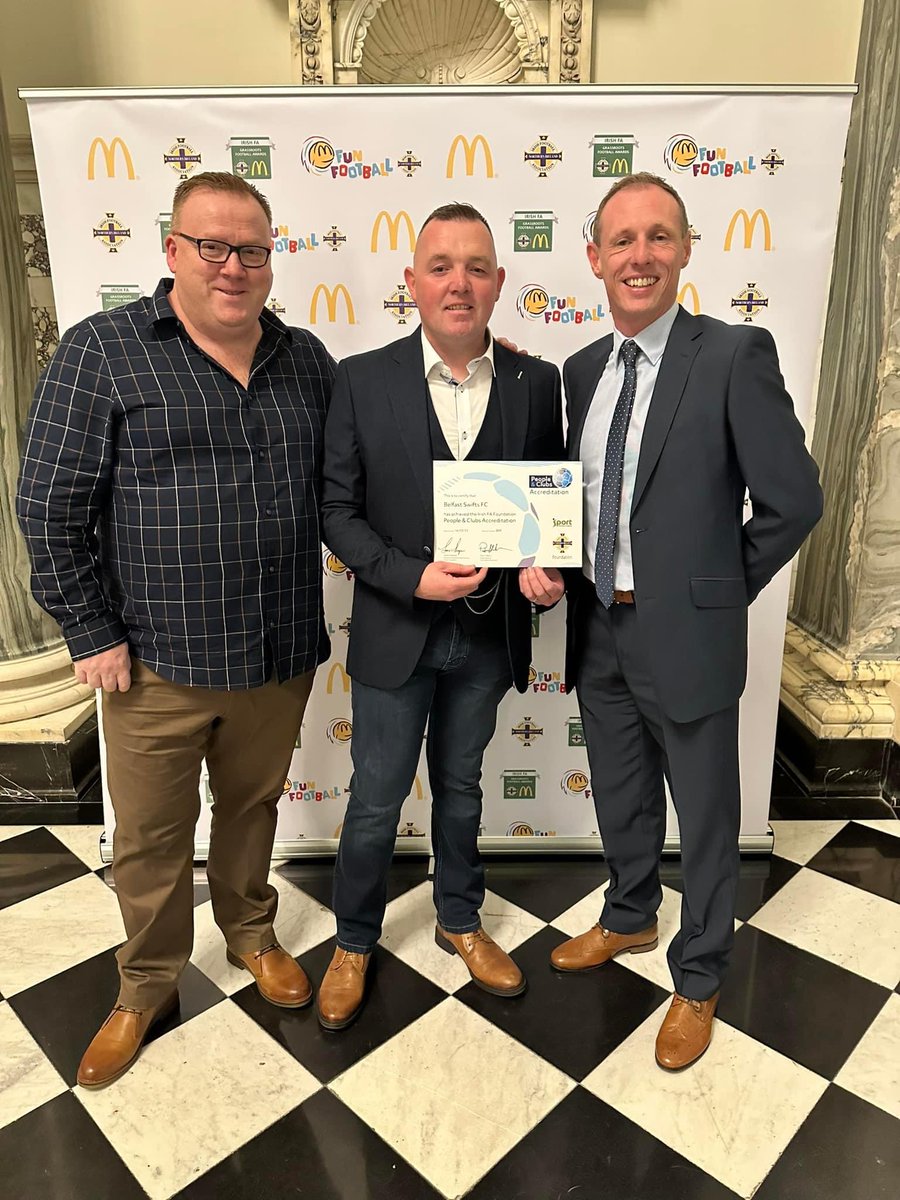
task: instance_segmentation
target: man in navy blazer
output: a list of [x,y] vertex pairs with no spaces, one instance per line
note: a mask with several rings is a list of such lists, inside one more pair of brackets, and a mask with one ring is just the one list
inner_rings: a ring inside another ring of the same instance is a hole
[[[564,454],[559,373],[552,365],[514,354],[495,342],[486,328],[504,280],[487,222],[472,206],[452,203],[433,212],[421,229],[406,281],[418,307],[422,329],[381,349],[346,359],[338,368],[325,434],[323,506],[325,542],[356,575],[347,666],[352,682],[354,769],[336,864],[333,907],[337,918],[337,948],[318,993],[318,1017],[326,1029],[345,1028],[361,1011],[370,956],[382,929],[387,880],[402,803],[411,790],[427,724],[426,748],[431,789],[437,945],[462,957],[476,984],[497,995],[515,996],[526,988],[522,972],[480,926],[484,880],[476,843],[481,816],[480,764],[495,727],[498,703],[512,684],[524,692],[531,658],[531,606],[520,589],[520,573],[444,563],[434,540],[431,467],[434,459],[560,459]],[[531,568],[521,576],[549,602],[559,597],[540,568]]]
[[[688,218],[680,197],[666,181],[644,172],[615,183],[599,206],[588,251],[591,268],[606,288],[615,331],[571,357],[564,366],[571,457],[585,462],[584,564],[568,588],[567,681],[576,687],[587,743],[595,805],[611,877],[599,923],[553,951],[552,965],[563,972],[593,969],[621,953],[650,951],[657,945],[657,910],[662,898],[657,865],[665,837],[664,774],[669,783],[679,820],[684,891],[680,928],[667,953],[676,993],[656,1041],[656,1061],[669,1070],[687,1066],[705,1051],[732,943],[740,818],[738,705],[746,680],[748,606],[799,547],[822,513],[818,474],[784,385],[772,336],[764,329],[690,315],[677,304],[679,277],[691,254]],[[753,514],[744,521],[747,491]]]

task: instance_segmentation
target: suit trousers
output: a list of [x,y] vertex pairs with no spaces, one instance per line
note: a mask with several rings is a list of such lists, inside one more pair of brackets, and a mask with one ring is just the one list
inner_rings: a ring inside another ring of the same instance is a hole
[[740,790],[737,704],[691,722],[677,723],[660,710],[634,605],[614,604],[608,611],[587,588],[583,600],[582,650],[576,684],[590,765],[594,801],[610,877],[600,922],[618,933],[636,933],[654,923],[662,897],[658,867],[666,830],[664,776],[668,781],[679,822],[683,886],[680,930],[669,947],[668,962],[677,993],[701,1001],[717,992],[724,977],[733,940],[735,897],[739,867]]
[[156,1005],[171,993],[193,949],[193,838],[200,809],[199,784],[202,759],[206,758],[213,805],[207,875],[213,914],[229,948],[239,955],[253,952],[272,942],[277,893],[267,882],[280,799],[315,672],[249,690],[217,691],[172,683],[133,659],[131,689],[102,695],[108,784],[115,814],[113,876],[128,941],[117,952],[120,977],[119,1003],[138,1009]]

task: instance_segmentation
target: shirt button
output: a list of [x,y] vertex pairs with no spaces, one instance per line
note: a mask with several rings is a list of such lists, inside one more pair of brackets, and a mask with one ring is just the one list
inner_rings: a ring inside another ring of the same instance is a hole
[[265,459],[266,455],[266,450],[261,448],[258,451],[258,457],[261,459]]
[[274,574],[277,568],[273,565],[269,565],[268,570],[269,574]]
[[271,506],[267,506],[265,510],[265,515],[270,516],[274,515],[275,509]]

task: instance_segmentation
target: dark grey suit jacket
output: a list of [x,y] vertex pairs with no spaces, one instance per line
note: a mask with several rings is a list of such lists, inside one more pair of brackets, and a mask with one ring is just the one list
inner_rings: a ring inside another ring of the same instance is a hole
[[[673,720],[686,723],[737,702],[746,681],[748,606],[774,574],[793,556],[822,513],[822,498],[817,467],[805,449],[803,433],[781,375],[774,342],[768,331],[744,325],[733,326],[679,309],[662,359],[643,434],[630,519],[637,614],[662,710]],[[581,438],[587,412],[612,348],[611,334],[572,356],[564,366],[571,459],[581,458]],[[578,610],[592,599],[576,581],[568,589],[567,686],[574,686],[585,613]],[[749,490],[753,517],[743,524],[745,488]]]
[[[434,614],[434,603],[414,597],[422,572],[434,556],[431,441],[421,336],[420,331],[380,349],[343,360],[338,367],[325,432],[323,499],[324,541],[356,575],[347,666],[351,677],[371,686],[393,688],[407,681],[418,663]],[[537,359],[519,356],[495,344],[494,359],[502,428],[503,459],[561,459],[564,455],[560,380],[557,368]],[[531,654],[530,606],[520,594],[515,571],[503,585],[507,642],[514,682],[521,692],[526,686]]]

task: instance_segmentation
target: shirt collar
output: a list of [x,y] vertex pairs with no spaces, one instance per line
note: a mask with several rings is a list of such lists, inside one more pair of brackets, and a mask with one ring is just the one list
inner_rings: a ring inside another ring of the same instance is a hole
[[[149,301],[147,319],[148,327],[163,322],[179,322],[171,303],[170,296],[174,282],[171,277],[165,277],[160,280]],[[275,341],[283,337],[290,343],[293,339],[291,331],[270,309],[263,307],[260,316],[262,331],[261,345],[264,342]]]
[[[653,366],[657,365],[663,354],[678,311],[677,301],[667,312],[632,338],[631,338]],[[613,351],[614,361],[618,361],[619,352],[624,341],[630,340],[616,328],[613,332]]]
[[[433,373],[437,374],[441,366],[445,366],[441,357],[431,344],[424,331],[420,329],[423,352],[424,367],[426,379],[431,378]],[[469,375],[472,376],[480,363],[487,361],[492,375],[495,373],[494,358],[494,339],[488,330],[488,344],[484,353],[471,360],[467,365]]]

